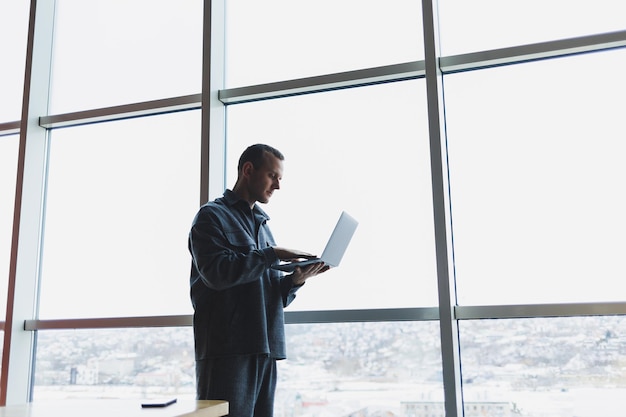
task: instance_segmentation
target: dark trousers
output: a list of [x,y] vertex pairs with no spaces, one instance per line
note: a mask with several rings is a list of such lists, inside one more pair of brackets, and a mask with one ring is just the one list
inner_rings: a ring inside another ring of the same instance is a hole
[[273,417],[274,399],[277,377],[276,360],[266,355],[251,355],[208,359],[196,361],[196,384],[198,400],[227,400],[229,404],[229,417]]

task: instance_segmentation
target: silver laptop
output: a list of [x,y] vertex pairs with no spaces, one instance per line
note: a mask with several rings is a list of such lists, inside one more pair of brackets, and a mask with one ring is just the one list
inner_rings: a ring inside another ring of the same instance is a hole
[[338,267],[358,225],[357,221],[347,213],[343,211],[340,216],[338,221],[330,237],[320,258],[314,258],[301,261],[282,263],[277,264],[272,266],[272,268],[288,272],[293,272],[295,268],[319,262],[323,262],[332,267]]

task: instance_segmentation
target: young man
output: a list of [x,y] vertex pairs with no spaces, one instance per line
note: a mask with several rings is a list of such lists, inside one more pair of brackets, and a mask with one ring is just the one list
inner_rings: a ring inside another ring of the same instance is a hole
[[223,196],[202,206],[194,219],[189,236],[189,247],[192,257],[190,284],[194,317],[193,321],[195,344],[197,399],[220,399],[229,401],[229,415],[236,417],[272,417],[276,384],[276,361],[286,357],[283,310],[295,297],[295,292],[310,278],[329,269],[321,262],[298,269],[288,276],[270,267],[281,260],[311,258],[311,254],[276,246],[267,222],[270,218],[256,203],[268,203],[274,191],[279,189],[283,173],[283,155],[276,149],[264,144],[255,144],[246,149],[239,159],[237,180],[232,190],[226,190]]

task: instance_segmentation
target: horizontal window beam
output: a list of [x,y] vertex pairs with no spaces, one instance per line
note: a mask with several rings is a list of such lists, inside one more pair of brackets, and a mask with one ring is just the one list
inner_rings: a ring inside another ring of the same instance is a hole
[[[462,320],[531,318],[593,316],[626,315],[626,302],[615,302],[613,303],[579,303],[557,304],[502,305],[484,306],[455,306],[455,319]],[[430,321],[439,319],[438,308],[433,307],[416,308],[311,311],[285,312],[286,324],[327,323],[368,322],[411,321]],[[174,316],[161,316],[71,319],[39,320],[26,320],[23,328],[28,331],[62,329],[128,328],[159,327],[179,327],[192,326],[193,315],[176,315]],[[0,322],[0,329],[3,329],[4,322]]]
[[[405,63],[294,80],[220,90],[219,99],[225,104],[231,104],[327,91],[336,89],[358,87],[377,83],[403,81],[409,79],[423,78],[425,73],[424,60]],[[445,57],[441,57],[439,61],[442,74],[481,69],[488,67],[514,64],[543,59],[555,58],[575,54],[594,52],[626,46],[626,31],[615,32],[526,45]]]
[[[362,322],[373,321],[405,321],[438,320],[438,310],[435,306],[431,308],[381,309],[363,310],[340,310],[318,311],[285,312],[287,324],[306,323]],[[50,320],[25,320],[24,329],[28,331],[41,330],[64,329],[122,328],[155,327],[168,327],[193,326],[193,315],[177,315],[172,316],[121,317],[117,318],[54,319]]]
[[0,136],[6,136],[10,135],[19,134],[20,130],[20,122],[18,121],[12,121],[14,122],[0,123]]
[[456,318],[460,320],[473,319],[503,319],[520,318],[553,317],[590,316],[611,315],[626,315],[626,302],[616,302],[614,303],[578,303],[556,304],[522,305],[468,306],[456,306],[455,311]]
[[357,87],[367,85],[399,81],[425,77],[424,60],[406,63],[370,68],[298,79],[244,87],[220,90],[218,99],[225,104],[233,104],[289,96],[322,92],[340,89]]
[[497,66],[514,64],[531,61],[561,57],[570,55],[601,51],[618,48],[626,47],[626,31],[614,32],[533,44],[465,54],[440,58],[440,66],[443,73],[450,73],[473,70]]
[[40,126],[48,129],[81,125],[155,115],[171,113],[181,111],[201,109],[201,94],[195,94],[193,95],[183,96],[145,102],[110,107],[41,117],[39,121]]
[[[218,96],[223,104],[233,104],[334,90],[383,83],[424,78],[424,60],[405,63],[277,82],[236,88],[220,90]],[[440,67],[443,74],[474,70],[490,67],[516,64],[531,61],[626,47],[626,31],[614,32],[526,45],[444,57],[440,57]],[[191,95],[111,107],[40,117],[40,123],[43,128],[56,128],[155,115],[201,108],[201,94]],[[19,133],[19,122],[0,123],[0,136]]]
[[309,323],[326,323],[349,322],[374,322],[397,321],[415,321],[438,320],[439,316],[437,307],[429,308],[410,308],[388,309],[356,310],[339,310],[286,312],[286,321],[288,324]]
[[156,316],[134,317],[102,318],[67,319],[45,320],[25,320],[24,327],[26,331],[59,329],[87,329],[110,328],[171,327],[183,327],[192,325],[192,315],[177,315],[175,316]]

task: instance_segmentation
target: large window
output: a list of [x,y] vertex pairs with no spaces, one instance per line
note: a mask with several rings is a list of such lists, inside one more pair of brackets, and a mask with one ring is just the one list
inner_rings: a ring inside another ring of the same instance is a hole
[[[620,296],[626,222],[623,109],[626,36],[622,1],[572,2],[426,1],[248,1],[60,0],[38,1],[33,44],[26,50],[28,2],[4,2],[0,11],[0,51],[0,291],[0,309],[14,305],[4,324],[11,374],[0,392],[14,402],[37,401],[78,398],[174,396],[185,400],[194,398],[194,370],[187,235],[201,198],[234,186],[238,156],[249,145],[263,141],[280,149],[286,157],[282,188],[264,208],[279,245],[320,253],[342,209],[361,222],[340,267],[309,281],[286,312],[288,359],[280,362],[275,416],[347,416],[450,417],[567,415],[588,416],[619,416],[623,390],[625,297]],[[26,179],[18,224],[13,225],[17,178]],[[16,279],[15,290],[7,293],[7,277]],[[24,232],[12,243],[14,227]],[[34,363],[34,382],[26,381]]]
[[51,112],[61,113],[199,93],[201,88],[202,0],[181,0],[174,3],[164,0],[94,0],[87,2],[79,0],[57,0],[54,39],[54,55],[52,77]]
[[100,398],[117,398],[136,399],[139,408],[139,399],[170,396],[181,399],[193,399],[195,395],[193,337],[191,328],[136,329],[82,330],[64,330],[41,332],[38,337],[37,360],[34,384],[34,401]]
[[13,220],[15,197],[16,172],[17,166],[19,137],[15,135],[9,136],[0,136],[0,320],[4,320],[6,309],[6,291],[9,273],[10,255],[13,232],[12,228]]
[[626,233],[624,186],[626,147],[623,137],[624,125],[619,104],[626,92],[622,74],[626,71],[626,52],[621,50],[445,76],[451,193],[458,295],[460,304],[488,304],[605,301],[624,300],[618,290],[621,286],[622,259],[626,244],[621,237]]
[[2,57],[0,83],[0,123],[16,120],[20,119],[23,88],[28,16],[29,2],[25,1],[5,1],[0,4],[0,47],[0,57]]
[[553,415],[592,416],[597,415],[617,417],[623,414],[623,396],[626,391],[624,366],[626,341],[625,337],[626,323],[623,317],[606,317],[537,318],[533,319],[462,321],[460,325],[460,335],[464,385],[464,396],[466,404],[479,403],[503,403],[509,405],[511,413],[502,415],[517,415],[538,416]]
[[421,2],[417,0],[390,0],[384,3],[373,0],[323,0],[311,1],[272,0],[261,2],[249,1],[227,2],[226,40],[227,44],[226,81],[228,87],[236,87],[280,81],[420,60],[424,58],[421,24]]
[[[300,291],[292,308],[303,310],[435,306],[437,302],[429,154],[423,80],[407,82],[232,106],[228,110],[228,158],[227,167],[229,187],[233,185],[236,178],[237,159],[245,147],[256,142],[266,142],[280,149],[285,154],[285,172],[281,188],[264,208],[272,218],[271,225],[275,236],[281,246],[296,248],[320,255],[341,211],[345,210],[359,220],[359,225],[340,267],[307,282],[306,290]],[[411,268],[398,260],[412,259]]]
[[534,0],[519,2],[505,2],[498,0],[477,0],[469,2],[462,2],[451,0],[440,0],[439,6],[441,46],[443,55],[450,55],[494,49],[594,34],[624,30],[624,22],[621,16],[626,9],[624,3],[619,0],[602,0],[586,1],[552,0],[548,1]]
[[53,131],[51,139],[41,290],[40,318],[100,317],[184,314],[191,312],[188,290],[189,256],[186,246],[188,230],[197,208],[199,183],[199,111],[77,127]]
[[[440,401],[442,397],[438,329],[437,322],[382,323],[309,324],[288,325],[286,329],[290,360],[280,361],[275,416],[306,415],[333,410],[339,415],[346,415],[357,410],[400,413],[403,401]],[[195,398],[195,388],[193,338],[189,328],[47,331],[39,335],[34,400],[82,399],[102,397],[135,398],[174,396],[182,400]]]
[[288,359],[279,363],[279,378],[275,410],[277,416],[335,415],[339,416],[362,415],[404,415],[403,403],[415,401],[441,401],[442,395],[440,347],[437,322],[424,322],[390,323],[369,323],[302,324],[287,326]]

